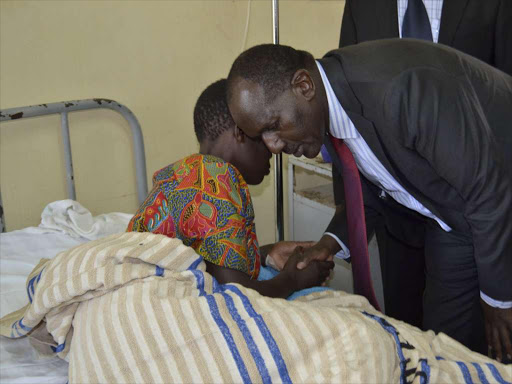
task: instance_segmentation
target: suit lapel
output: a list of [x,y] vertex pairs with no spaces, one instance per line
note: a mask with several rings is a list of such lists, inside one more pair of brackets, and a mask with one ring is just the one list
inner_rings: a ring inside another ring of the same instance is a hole
[[439,43],[447,45],[452,46],[454,41],[455,35],[460,23],[469,0],[449,0],[443,2],[443,6],[441,18],[441,24],[438,41]]
[[364,139],[372,151],[381,163],[398,182],[403,182],[397,174],[384,147],[373,122],[363,117],[363,107],[353,92],[347,81],[340,62],[333,57],[324,57],[320,62],[324,70],[336,96],[347,114],[358,131]]
[[402,179],[396,171],[396,167],[392,166],[388,152],[382,142],[379,132],[377,131],[374,123],[364,118],[362,115],[347,111],[349,117],[373,153],[385,168],[392,176],[396,180],[402,185],[404,184]]
[[378,20],[379,28],[379,38],[394,38],[399,37],[398,20],[397,0],[380,0],[375,2],[376,3],[375,7],[376,15]]

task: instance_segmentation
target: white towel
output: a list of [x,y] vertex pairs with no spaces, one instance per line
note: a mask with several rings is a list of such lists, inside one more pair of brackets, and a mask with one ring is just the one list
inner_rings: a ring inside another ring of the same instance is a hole
[[44,209],[41,215],[42,219],[37,231],[34,227],[35,232],[52,232],[54,231],[66,233],[73,237],[81,237],[90,240],[95,240],[113,234],[125,232],[129,221],[133,215],[122,213],[113,213],[103,214],[93,217],[90,211],[76,201],[67,199],[53,202],[47,205]]

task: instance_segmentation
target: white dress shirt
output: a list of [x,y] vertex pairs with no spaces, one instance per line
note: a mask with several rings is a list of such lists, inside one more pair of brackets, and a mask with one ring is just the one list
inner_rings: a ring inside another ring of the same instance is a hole
[[[439,42],[438,41],[441,19],[442,10],[443,4],[443,0],[423,0],[428,16],[430,22],[433,41],[435,43]],[[402,37],[402,26],[404,17],[408,4],[408,0],[397,0],[398,14],[399,36]]]
[[[354,157],[357,166],[360,172],[370,181],[400,204],[436,221],[444,231],[450,232],[451,228],[439,218],[432,213],[401,186],[386,169],[371,150],[364,139],[357,130],[347,114],[336,96],[324,71],[319,62],[316,63],[320,73],[325,90],[328,102],[329,114],[329,131],[332,136],[343,140],[350,150]],[[324,233],[334,238],[342,248],[334,257],[345,259],[350,257],[350,252],[344,243],[334,234],[327,232]],[[482,299],[492,306],[502,308],[512,308],[512,302],[502,302],[496,301],[481,292]]]

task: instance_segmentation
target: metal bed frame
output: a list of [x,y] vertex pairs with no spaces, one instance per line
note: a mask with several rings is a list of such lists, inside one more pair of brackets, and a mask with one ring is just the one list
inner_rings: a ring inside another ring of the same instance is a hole
[[[125,106],[113,100],[105,99],[85,99],[44,104],[0,110],[0,122],[5,122],[27,118],[38,117],[47,115],[60,114],[61,118],[61,130],[64,147],[64,158],[66,170],[66,177],[68,197],[70,199],[76,200],[76,196],[69,130],[68,113],[78,111],[100,109],[109,109],[117,112],[123,116],[130,126],[132,134],[136,175],[137,190],[138,200],[140,204],[144,201],[148,192],[144,143],[140,125],[135,115]],[[2,201],[0,192],[0,207]]]

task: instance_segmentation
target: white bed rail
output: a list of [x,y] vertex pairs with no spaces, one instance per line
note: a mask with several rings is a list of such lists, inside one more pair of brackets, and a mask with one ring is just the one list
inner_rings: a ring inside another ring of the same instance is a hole
[[[148,191],[147,184],[145,154],[143,138],[140,125],[135,115],[125,106],[113,100],[105,99],[85,99],[44,104],[0,110],[0,122],[5,122],[9,121],[55,114],[61,114],[61,126],[64,149],[64,158],[66,170],[66,176],[68,195],[70,199],[76,200],[73,167],[69,134],[68,113],[76,111],[99,109],[108,109],[113,110],[121,114],[129,124],[131,128],[134,152],[138,200],[140,204],[144,201]],[[0,205],[1,203],[1,193],[0,195]]]

